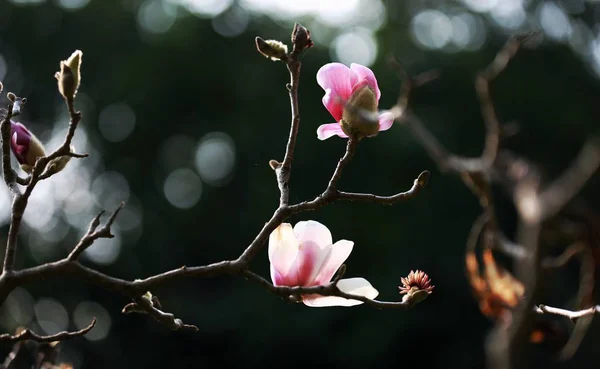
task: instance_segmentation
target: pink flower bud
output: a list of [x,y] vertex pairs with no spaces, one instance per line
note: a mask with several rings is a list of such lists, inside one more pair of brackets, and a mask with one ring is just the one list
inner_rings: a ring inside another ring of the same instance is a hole
[[31,133],[22,123],[11,121],[11,147],[12,151],[23,170],[29,173],[34,165],[38,157],[45,156],[45,150],[43,146],[36,136]]

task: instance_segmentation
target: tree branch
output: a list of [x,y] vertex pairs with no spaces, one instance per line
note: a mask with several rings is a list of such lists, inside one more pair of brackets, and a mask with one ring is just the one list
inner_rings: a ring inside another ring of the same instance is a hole
[[104,211],[98,214],[91,222],[88,230],[84,236],[68,256],[68,260],[72,261],[77,259],[80,255],[83,252],[90,246],[91,246],[96,239],[101,238],[112,238],[114,237],[111,232],[111,227],[121,209],[122,209],[125,203],[121,202],[117,209],[113,213],[109,218],[106,224],[100,229],[96,231],[97,227],[98,227],[100,222],[100,218]]
[[533,311],[538,314],[548,314],[560,316],[565,317],[571,320],[575,320],[584,317],[590,316],[595,314],[600,313],[600,304],[586,309],[575,311],[568,310],[549,306],[540,304],[541,305],[536,306]]
[[96,318],[93,318],[90,324],[86,327],[80,330],[71,332],[65,331],[52,335],[46,335],[46,336],[37,334],[29,329],[25,329],[19,333],[14,335],[6,334],[0,335],[0,342],[14,342],[28,340],[33,340],[39,342],[47,342],[62,341],[81,336],[87,333],[95,326],[96,322]]

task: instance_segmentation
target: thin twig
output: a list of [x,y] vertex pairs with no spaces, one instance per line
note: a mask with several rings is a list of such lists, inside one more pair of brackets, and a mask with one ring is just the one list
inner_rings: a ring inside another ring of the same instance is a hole
[[2,148],[2,161],[3,171],[2,171],[4,180],[13,195],[21,194],[16,182],[16,174],[12,168],[11,163],[10,145],[11,135],[11,120],[13,113],[13,105],[11,102],[7,107],[5,116],[0,124],[0,131],[1,135],[0,137]]
[[121,312],[125,314],[136,313],[148,314],[158,322],[173,330],[184,330],[196,332],[200,330],[196,326],[183,323],[181,319],[175,318],[173,314],[164,312],[154,305],[150,299],[144,297],[133,299],[136,302],[126,305]]
[[113,212],[104,226],[98,230],[96,230],[100,222],[100,218],[104,211],[98,214],[91,222],[88,230],[84,236],[71,252],[68,256],[68,260],[76,260],[87,248],[91,246],[96,239],[101,238],[112,238],[114,237],[111,232],[111,227],[120,211],[123,207],[125,203],[121,202],[117,209]]
[[360,193],[354,193],[339,191],[337,193],[337,199],[351,201],[366,201],[378,203],[380,204],[391,205],[401,201],[413,198],[423,189],[428,182],[430,177],[430,171],[423,171],[415,180],[412,187],[407,191],[390,196],[381,196],[372,194]]
[[[577,294],[577,303],[576,308],[579,309],[592,304],[595,285],[595,264],[591,248],[587,243],[580,242],[572,246],[580,246],[579,251],[576,255],[579,259],[580,263],[579,277],[579,286]],[[559,358],[564,360],[572,357],[578,349],[586,334],[592,322],[594,315],[590,315],[577,320],[568,340],[559,353]]]
[[280,207],[287,206],[289,201],[289,182],[291,174],[291,170],[299,127],[300,119],[298,97],[299,79],[301,67],[301,63],[299,59],[303,51],[313,46],[309,31],[297,22],[292,32],[293,49],[284,60],[290,75],[290,81],[286,87],[288,89],[292,116],[290,130],[283,162],[276,172],[278,185],[280,192]]
[[62,341],[81,336],[87,333],[95,326],[96,322],[96,318],[93,318],[90,324],[86,327],[80,330],[71,332],[67,331],[63,331],[53,335],[40,335],[36,333],[29,329],[25,329],[19,333],[14,335],[6,334],[0,335],[0,342],[14,342],[28,340],[33,340],[39,342],[47,342]]
[[566,317],[571,320],[575,320],[584,317],[600,313],[600,305],[593,306],[589,308],[581,310],[575,311],[543,305],[540,304],[534,308],[533,312],[540,314],[549,314]]

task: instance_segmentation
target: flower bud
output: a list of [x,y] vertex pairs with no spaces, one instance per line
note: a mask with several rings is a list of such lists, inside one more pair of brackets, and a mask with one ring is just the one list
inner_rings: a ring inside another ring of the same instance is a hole
[[76,50],[68,59],[60,62],[61,70],[55,74],[58,84],[59,91],[66,100],[71,100],[75,97],[79,87],[81,78],[80,69],[82,61],[82,53],[80,50]]
[[280,60],[286,58],[288,50],[287,46],[280,41],[274,40],[264,40],[257,36],[255,40],[257,49],[260,53],[266,57],[270,58],[274,61]]
[[295,22],[294,28],[292,32],[291,39],[295,49],[301,49],[299,50],[307,49],[315,45],[311,38],[310,31],[300,24]]
[[[71,156],[65,155],[66,156],[61,156],[54,159],[49,162],[47,169],[47,173],[51,175],[57,173],[61,171],[66,167],[67,163],[71,160]],[[71,152],[73,152],[74,148],[71,144]]]
[[373,136],[379,132],[379,117],[377,111],[378,102],[375,93],[368,85],[364,84],[363,86],[358,88],[352,95],[344,107],[340,124],[344,133],[350,136],[355,136],[359,138]]
[[31,133],[22,123],[11,121],[11,149],[21,167],[25,172],[30,173],[32,168],[39,157],[45,156],[45,150],[43,146],[36,136]]

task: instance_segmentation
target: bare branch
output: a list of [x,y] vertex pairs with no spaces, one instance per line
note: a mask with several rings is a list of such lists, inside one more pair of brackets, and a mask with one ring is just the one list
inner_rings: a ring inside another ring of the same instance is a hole
[[560,177],[553,181],[551,185],[541,193],[539,201],[543,219],[547,219],[557,214],[559,210],[579,192],[583,186],[597,170],[600,165],[600,138],[595,138],[587,141],[584,145],[575,159],[568,168]]
[[2,155],[3,177],[6,184],[13,194],[14,195],[21,194],[16,182],[16,174],[12,168],[11,163],[10,143],[11,135],[11,126],[10,121],[13,115],[13,105],[11,102],[7,107],[5,116],[0,124],[0,131],[1,135],[0,137],[2,148]]
[[372,194],[354,193],[338,191],[337,196],[340,200],[355,201],[368,201],[388,205],[396,204],[397,202],[414,198],[426,185],[430,177],[430,171],[423,171],[414,182],[413,186],[408,191],[399,193],[391,196],[380,196]]
[[68,256],[68,260],[76,260],[87,248],[91,246],[96,239],[101,238],[112,238],[114,237],[111,232],[111,227],[120,211],[123,207],[125,203],[121,202],[117,209],[113,212],[104,226],[98,230],[96,230],[100,222],[100,218],[104,211],[100,212],[92,221],[86,233]]
[[298,97],[299,80],[301,65],[299,58],[303,51],[313,46],[309,31],[297,22],[292,33],[293,50],[285,59],[286,64],[290,77],[290,81],[287,85],[290,100],[292,120],[288,140],[284,157],[280,167],[276,170],[278,186],[280,191],[280,207],[287,205],[289,200],[289,182],[291,174],[291,168],[294,156],[294,152],[299,128],[300,120]]
[[155,306],[150,299],[145,297],[135,298],[135,302],[127,305],[123,308],[122,313],[126,314],[135,313],[140,313],[149,315],[161,324],[166,326],[173,330],[187,330],[195,332],[200,331],[196,326],[182,323],[181,319],[175,318],[173,314],[164,312]]
[[[580,246],[576,255],[580,262],[580,270],[579,287],[577,295],[577,303],[576,308],[578,309],[592,304],[595,285],[595,263],[593,258],[592,251],[588,244],[584,243],[576,243],[573,248]],[[563,347],[559,355],[560,359],[567,359],[572,357],[578,349],[586,334],[592,322],[594,315],[590,315],[576,320],[575,326],[567,342]]]
[[29,329],[25,329],[19,333],[14,335],[6,334],[0,335],[0,342],[12,342],[29,340],[33,340],[39,342],[49,342],[62,341],[81,336],[87,333],[95,326],[96,322],[96,318],[93,318],[90,324],[86,327],[80,330],[71,332],[65,331],[52,335],[46,335],[46,336],[37,334]]
[[539,304],[541,305],[536,306],[533,311],[538,314],[549,314],[566,317],[571,320],[575,320],[584,317],[600,313],[600,304],[586,309],[575,311],[568,310],[549,306]]

